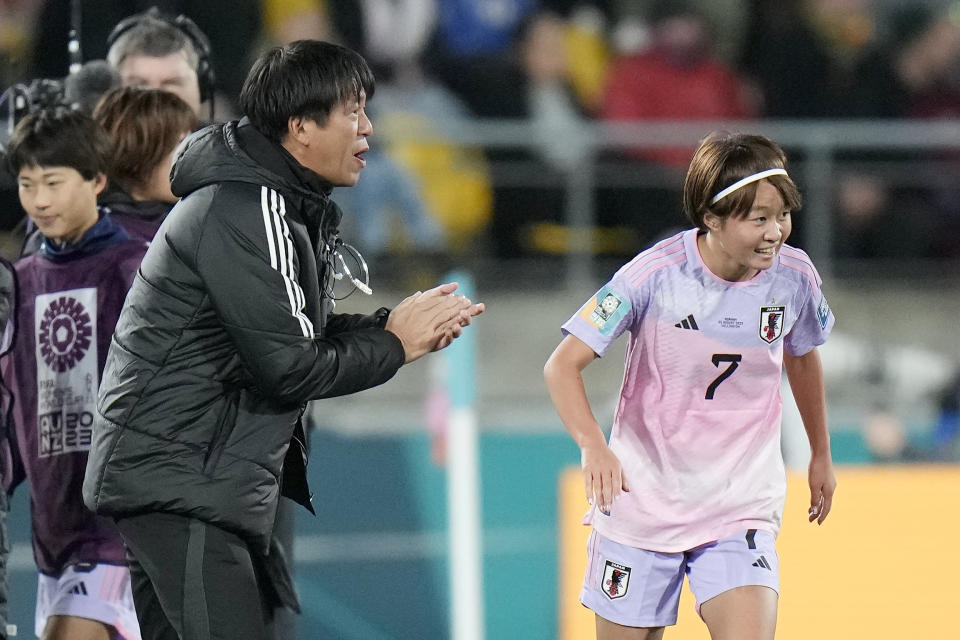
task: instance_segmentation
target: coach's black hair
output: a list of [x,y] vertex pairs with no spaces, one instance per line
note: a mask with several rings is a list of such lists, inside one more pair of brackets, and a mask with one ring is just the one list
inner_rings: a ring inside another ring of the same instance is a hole
[[100,124],[87,114],[64,107],[54,107],[40,110],[23,118],[18,124],[7,146],[7,160],[15,177],[25,167],[69,167],[78,171],[85,180],[91,180],[101,173],[108,175],[112,150],[110,139]]
[[323,126],[332,110],[348,100],[358,99],[363,92],[369,100],[374,91],[374,76],[365,59],[353,50],[331,43],[313,40],[299,40],[282,47],[271,48],[253,64],[240,92],[239,103],[241,110],[264,135],[276,142],[281,142],[286,135],[289,118],[306,117]]

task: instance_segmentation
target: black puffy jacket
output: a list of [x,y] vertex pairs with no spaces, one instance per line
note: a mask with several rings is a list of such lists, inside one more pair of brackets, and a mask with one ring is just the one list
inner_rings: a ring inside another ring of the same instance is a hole
[[387,314],[385,308],[369,316],[331,314],[327,296],[340,209],[328,199],[330,188],[245,121],[207,127],[190,137],[181,148],[172,173],[174,193],[183,198],[164,221],[144,259],[118,321],[104,370],[83,492],[85,504],[98,513],[118,516],[151,512],[169,512],[201,519],[245,537],[255,548],[268,549],[280,492],[309,507],[300,417],[308,400],[348,394],[381,384],[393,376],[405,360],[400,339],[382,328]]

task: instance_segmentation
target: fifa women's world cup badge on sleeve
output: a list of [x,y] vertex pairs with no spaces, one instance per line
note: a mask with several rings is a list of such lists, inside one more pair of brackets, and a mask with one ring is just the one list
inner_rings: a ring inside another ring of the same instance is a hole
[[603,334],[609,334],[626,315],[630,308],[630,301],[607,285],[599,291],[595,297],[584,305],[580,313],[583,318]]
[[829,321],[831,311],[825,297],[822,296],[817,308],[817,314],[820,324],[821,330],[825,330]]

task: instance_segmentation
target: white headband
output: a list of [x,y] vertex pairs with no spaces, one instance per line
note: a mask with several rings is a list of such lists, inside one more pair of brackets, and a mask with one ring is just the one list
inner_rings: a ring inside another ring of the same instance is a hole
[[788,176],[787,171],[782,168],[775,168],[762,171],[746,177],[725,188],[714,196],[709,204],[715,204],[724,197],[749,184],[774,175],[779,175]]

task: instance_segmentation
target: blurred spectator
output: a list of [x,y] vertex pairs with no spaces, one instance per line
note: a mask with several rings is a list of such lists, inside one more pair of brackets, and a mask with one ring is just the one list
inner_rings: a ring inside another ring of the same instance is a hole
[[520,32],[515,54],[497,66],[479,68],[474,75],[484,90],[474,104],[474,113],[483,118],[521,119],[527,121],[529,134],[518,147],[492,147],[485,152],[499,170],[494,185],[494,214],[491,229],[495,253],[507,257],[528,253],[541,244],[554,227],[541,228],[543,222],[562,222],[564,213],[564,187],[567,174],[581,167],[587,153],[587,141],[582,136],[582,126],[587,116],[585,107],[579,101],[570,79],[567,50],[567,21],[552,11],[538,11],[525,22]]
[[828,53],[834,64],[839,66],[843,72],[848,73],[852,71],[864,51],[877,35],[877,0],[805,0],[807,18],[825,46]]
[[339,0],[328,3],[327,9],[331,26],[347,46],[356,50],[368,60],[379,78],[382,72],[397,63],[418,58],[430,39],[435,27],[440,3],[436,0]]
[[443,233],[448,251],[460,252],[475,247],[476,238],[486,227],[490,219],[492,207],[491,183],[488,166],[481,150],[456,143],[452,134],[467,125],[470,113],[462,102],[444,86],[425,74],[416,59],[408,59],[380,72],[376,93],[370,104],[381,139],[373,145],[382,145],[388,157],[413,176],[418,185],[424,209],[434,216]]
[[262,0],[263,24],[263,35],[269,45],[281,45],[303,39],[333,40],[326,0]]
[[119,72],[102,59],[81,64],[77,71],[68,75],[64,82],[64,102],[88,115],[92,115],[94,108],[106,92],[122,85],[122,80]]
[[866,368],[863,381],[865,388],[861,399],[863,414],[861,429],[864,444],[873,461],[881,463],[890,463],[916,461],[925,458],[923,450],[915,445],[910,439],[907,426],[895,410],[895,402],[897,379],[889,367],[894,366],[894,358],[883,343],[870,344],[870,354],[866,359]]
[[[622,56],[613,61],[608,75],[606,95],[601,110],[601,118],[612,121],[727,119],[741,119],[756,116],[756,103],[745,82],[734,69],[716,60],[711,51],[713,36],[705,19],[691,4],[678,0],[659,0],[651,10],[649,19],[651,38],[649,46],[638,53]],[[634,151],[632,155],[681,169],[688,165],[692,149],[673,148],[653,151]]]
[[[436,253],[446,248],[443,232],[425,206],[417,179],[374,144],[365,155],[368,169],[374,169],[352,188],[334,190],[333,198],[347,214],[343,219],[342,232],[346,238],[365,254],[375,257],[390,253]],[[375,114],[371,112],[371,119],[375,119]]]
[[[757,112],[757,102],[744,79],[732,68],[717,59],[712,51],[715,34],[703,16],[690,2],[658,0],[648,13],[649,43],[638,52],[620,55],[612,61],[607,77],[607,88],[600,112],[600,119],[612,122],[710,120],[732,120],[754,117]],[[598,195],[598,219],[604,226],[624,226],[640,236],[623,253],[632,255],[640,245],[649,243],[685,222],[680,214],[679,185],[692,153],[692,148],[672,147],[652,149],[630,149],[623,153],[606,153],[602,160],[614,166],[601,168],[610,175],[627,175],[629,182],[617,182],[601,189]]]
[[937,420],[934,429],[932,443],[932,457],[937,460],[953,462],[960,462],[960,373],[959,371],[939,393]]
[[[491,208],[490,181],[482,151],[455,144],[450,135],[465,126],[471,114],[460,99],[424,69],[421,61],[436,23],[438,4],[433,0],[401,0],[397,2],[345,0],[327,4],[330,29],[343,43],[365,55],[375,72],[378,87],[368,106],[376,131],[369,160],[382,166],[350,190],[338,190],[333,197],[352,213],[345,217],[345,236],[356,238],[359,246],[382,252],[404,252],[412,249],[419,252],[460,251],[473,247],[476,237],[488,224]],[[380,229],[360,221],[365,215],[398,222]]]
[[485,118],[528,119],[532,128],[534,148],[539,158],[552,168],[565,171],[576,167],[584,153],[585,141],[579,139],[579,130],[585,115],[585,110],[571,84],[567,61],[566,21],[553,12],[543,11],[535,14],[523,24],[516,47],[518,53],[494,68],[477,69],[472,75],[484,89],[482,97],[476,99],[473,106],[475,115]]
[[609,20],[608,13],[595,3],[580,3],[571,11],[567,20],[564,37],[565,45],[566,73],[571,86],[576,93],[579,101],[589,113],[593,113],[599,108],[605,87],[605,78],[612,52],[608,38]]
[[572,171],[578,166],[586,150],[586,142],[580,134],[585,115],[585,106],[581,103],[572,83],[567,48],[568,23],[552,12],[540,12],[533,17],[525,27],[520,45],[521,69],[520,85],[516,88],[524,100],[520,114],[530,120],[536,145],[535,150],[543,161],[552,168],[562,171]]
[[[538,12],[551,12],[567,22],[564,37],[567,41],[568,52],[562,60],[579,98],[592,107],[599,98],[607,59],[606,27],[614,13],[615,0],[445,0],[438,3],[436,28],[427,47],[431,55],[425,61],[428,72],[450,88],[474,111],[482,115],[486,110],[482,103],[488,100],[486,81],[513,64],[518,44],[523,38],[527,26]],[[476,79],[478,73],[484,76]]]
[[12,84],[26,80],[29,61],[31,30],[36,12],[40,4],[39,0],[4,0],[0,5],[0,91]]
[[921,4],[906,4],[892,13],[889,38],[879,38],[860,61],[853,76],[847,101],[842,110],[844,116],[878,118],[931,118],[960,116],[960,90],[958,86],[957,63],[960,58],[960,24],[949,11],[937,11]]
[[[867,173],[848,172],[837,177],[835,232],[833,236],[834,252],[837,257],[859,260],[874,259],[895,259],[907,256],[916,257],[926,255],[932,234],[932,218],[928,209],[930,205],[917,190],[892,190],[878,176]],[[910,224],[903,224],[903,220],[909,220]]]
[[[859,258],[946,257],[960,254],[953,239],[960,230],[960,195],[953,180],[940,180],[941,175],[954,175],[960,168],[960,160],[955,153],[880,150],[844,153],[839,157],[855,166],[837,177],[837,256]],[[836,114],[840,117],[873,118],[960,118],[960,78],[956,70],[960,55],[960,24],[948,9],[935,9],[919,3],[898,6],[891,15],[886,37],[878,37],[864,54],[851,76]],[[911,167],[911,179],[906,183],[892,179],[890,175],[903,175],[904,166]],[[911,221],[909,225],[895,224],[905,216]]]
[[[709,30],[712,34],[713,53],[722,62],[729,65],[735,64],[742,49],[750,12],[749,0],[685,0],[687,6],[698,13],[710,26]],[[623,54],[635,52],[648,44],[650,21],[652,14],[664,0],[610,0],[609,12],[613,25],[610,38],[615,49]]]
[[880,463],[894,463],[917,459],[916,453],[909,443],[905,427],[900,419],[893,413],[888,410],[875,410],[868,413],[864,418],[862,429],[863,440],[872,461]]
[[[30,47],[34,20],[40,4],[40,0],[2,0],[0,4],[0,95],[13,85],[29,81]],[[0,155],[0,229],[5,231],[14,228],[25,216],[17,196],[14,176],[10,175],[5,162]],[[0,99],[0,152],[11,131],[14,124],[9,121],[9,103]]]
[[474,0],[447,0],[441,3],[437,36],[439,48],[452,57],[460,59],[482,57],[498,57],[504,55],[512,48],[517,32],[524,20],[538,8],[538,0],[491,0],[486,2]]
[[746,35],[740,58],[741,69],[755,81],[762,94],[762,116],[774,118],[807,118],[831,116],[836,98],[836,73],[832,65],[832,60],[820,35],[809,22],[805,0],[785,0],[775,3],[764,0],[751,0]]
[[425,61],[427,70],[458,95],[472,111],[482,114],[484,110],[482,103],[488,100],[486,78],[477,78],[478,74],[496,76],[513,50],[522,25],[538,8],[537,0],[446,0],[439,4],[437,27],[429,47],[431,54]]
[[[10,171],[4,156],[0,153],[0,229],[7,233],[12,239],[15,234],[11,232],[22,224],[25,217],[25,213],[20,204],[17,195],[16,178]],[[14,255],[14,253],[8,253],[5,255]]]

